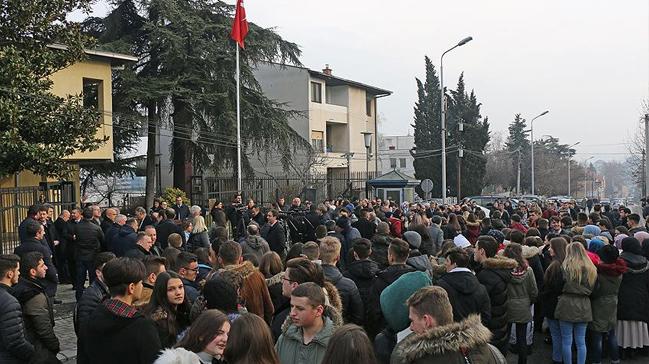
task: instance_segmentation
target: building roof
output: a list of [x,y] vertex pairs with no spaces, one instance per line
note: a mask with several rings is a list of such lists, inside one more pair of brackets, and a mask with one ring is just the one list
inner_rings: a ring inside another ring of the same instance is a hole
[[[84,51],[88,56],[92,58],[96,58],[110,62],[112,66],[122,65],[128,62],[137,62],[138,58],[137,57],[125,54],[112,52],[96,50],[85,49]],[[62,44],[51,44],[47,47],[54,49],[66,50],[68,47]]]
[[382,175],[378,177],[368,181],[369,185],[376,188],[389,187],[401,187],[416,186],[420,184],[420,181],[397,170],[393,168],[393,170]]
[[324,79],[328,85],[346,85],[364,89],[371,94],[375,96],[387,96],[392,94],[392,91],[387,90],[365,84],[360,82],[354,81],[331,75],[325,74],[325,73],[309,69],[307,69],[310,75],[319,78]]

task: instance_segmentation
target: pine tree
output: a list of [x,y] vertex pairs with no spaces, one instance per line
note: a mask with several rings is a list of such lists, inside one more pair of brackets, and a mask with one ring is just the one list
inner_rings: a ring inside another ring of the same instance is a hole
[[514,174],[510,180],[510,185],[506,186],[511,190],[515,189],[517,185],[518,155],[518,151],[520,151],[521,185],[521,193],[531,185],[531,166],[530,151],[531,147],[529,139],[526,121],[520,114],[516,114],[513,121],[508,127],[509,135],[505,145],[506,150],[512,161]]
[[416,78],[417,88],[418,100],[415,104],[414,111],[414,122],[412,125],[414,129],[415,157],[414,163],[415,175],[416,178],[422,180],[427,178],[433,180],[433,185],[432,196],[441,196],[441,151],[434,151],[441,148],[440,136],[441,130],[440,95],[440,84],[433,65],[429,58],[425,56],[425,66],[426,76],[424,82]]

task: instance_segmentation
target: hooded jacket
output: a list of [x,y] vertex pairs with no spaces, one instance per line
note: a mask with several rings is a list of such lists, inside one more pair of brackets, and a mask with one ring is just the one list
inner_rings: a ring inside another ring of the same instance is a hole
[[347,267],[347,271],[343,273],[347,277],[353,280],[357,287],[361,298],[365,306],[367,306],[369,293],[372,284],[376,274],[379,270],[378,264],[370,259],[365,259],[361,260],[355,260],[349,263]]
[[3,284],[0,284],[0,363],[13,364],[25,363],[32,357],[35,351],[33,345],[27,340],[24,326],[21,306],[16,298],[10,294],[11,288]]
[[123,257],[129,251],[136,248],[137,232],[131,226],[124,224],[126,225],[121,226],[114,236],[112,236],[106,245],[109,251],[113,252],[117,257]]
[[265,239],[260,236],[256,235],[249,235],[241,245],[242,251],[242,255],[249,254],[255,255],[259,261],[265,253],[270,251],[270,248],[268,244]]
[[426,273],[432,278],[433,276],[433,267],[428,256],[421,254],[418,249],[412,249],[409,257],[406,262],[406,264],[414,268],[419,271]]
[[616,324],[618,297],[618,293],[622,279],[622,275],[627,269],[625,261],[619,257],[616,261],[611,264],[601,263],[597,265],[598,275],[598,282],[595,289],[591,295],[591,303],[593,320],[589,325],[589,329],[598,332],[607,332],[614,328]]
[[487,258],[481,265],[476,274],[476,278],[486,289],[489,296],[491,307],[491,316],[485,326],[493,333],[491,343],[496,346],[499,350],[505,351],[508,341],[507,295],[507,287],[512,278],[511,271],[518,266],[515,260],[501,256],[497,256],[492,258]]
[[482,322],[487,323],[491,317],[491,309],[490,300],[486,289],[471,272],[460,271],[458,272],[450,272],[442,275],[437,284],[447,291],[453,310],[454,321],[459,322],[466,318],[473,313],[481,315]]
[[628,252],[622,252],[621,257],[627,264],[628,269],[623,275],[618,295],[617,316],[618,320],[649,322],[649,263],[645,257]]
[[303,344],[303,333],[301,328],[294,325],[288,316],[282,327],[282,333],[275,346],[277,352],[281,363],[292,364],[305,363],[321,363],[326,351],[329,341],[335,330],[342,325],[342,319],[340,314],[336,309],[331,306],[327,305],[323,315],[324,326],[316,335],[308,345]]
[[343,308],[342,313],[345,322],[351,322],[361,326],[364,322],[364,306],[360,296],[359,291],[354,281],[348,278],[344,277],[338,268],[332,265],[322,264],[322,267],[325,279],[332,283],[337,289],[341,299]]
[[555,312],[555,318],[562,321],[582,323],[592,321],[592,312],[590,300],[590,295],[595,287],[594,284],[590,286],[584,273],[580,282],[568,277],[564,270],[563,275],[565,281],[561,295],[559,296]]
[[395,264],[378,273],[370,289],[368,297],[368,303],[366,311],[367,316],[366,327],[368,335],[372,340],[386,324],[382,314],[380,306],[380,295],[384,289],[399,278],[403,274],[416,271],[415,269],[405,264]]
[[35,352],[32,361],[37,363],[54,361],[57,354],[60,350],[60,343],[54,332],[54,317],[51,299],[45,293],[44,288],[39,282],[34,279],[26,278],[21,277],[18,284],[13,287],[12,293],[21,305],[24,319],[26,338],[34,347]]
[[494,355],[497,355],[489,345],[491,334],[489,330],[481,324],[479,315],[471,315],[460,322],[456,322],[443,326],[437,327],[420,334],[412,333],[400,342],[394,350],[390,362],[392,364],[402,364],[406,363],[421,364],[464,364],[468,363],[491,364],[499,363]]
[[110,364],[114,363],[127,364],[150,364],[155,360],[161,347],[160,340],[154,323],[146,318],[134,308],[123,303],[115,305],[115,299],[109,299],[97,307],[87,322],[81,325],[81,335],[85,337],[84,347],[78,349],[78,356],[85,356],[85,362],[90,362],[94,364]]
[[531,304],[535,301],[538,295],[538,291],[532,268],[528,267],[521,269],[515,269],[510,273],[512,277],[507,288],[507,312],[508,322],[513,323],[526,323],[532,320],[532,315],[530,309]]
[[242,264],[226,266],[225,269],[237,272],[243,277],[243,283],[240,292],[241,298],[245,301],[245,305],[248,311],[264,319],[269,324],[271,321],[274,310],[273,304],[264,276],[254,267],[250,261],[244,261]]

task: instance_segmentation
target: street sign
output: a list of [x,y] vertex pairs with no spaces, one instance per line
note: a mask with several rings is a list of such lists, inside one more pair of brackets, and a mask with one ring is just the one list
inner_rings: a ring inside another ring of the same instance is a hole
[[432,191],[433,187],[433,182],[429,179],[425,179],[421,181],[420,186],[422,190],[426,193],[428,193]]

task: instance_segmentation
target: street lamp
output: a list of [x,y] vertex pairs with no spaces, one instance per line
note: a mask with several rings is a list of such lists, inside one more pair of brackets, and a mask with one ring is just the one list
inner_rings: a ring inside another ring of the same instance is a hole
[[535,117],[531,119],[530,125],[531,139],[531,194],[534,195],[535,193],[535,183],[534,158],[534,147],[533,126],[533,122],[538,118],[545,115],[550,111],[546,110],[540,114]]
[[365,191],[366,195],[365,197],[369,199],[369,186],[368,182],[369,178],[369,165],[371,145],[372,137],[373,133],[368,131],[364,131],[366,132],[361,132],[364,138],[364,142],[366,150],[366,182]]
[[571,158],[570,149],[575,146],[576,146],[581,143],[579,142],[578,142],[568,146],[568,191],[567,196],[570,197],[571,195],[571,166],[570,161],[571,163]]
[[446,120],[445,99],[445,95],[443,79],[443,58],[445,54],[460,46],[461,46],[471,41],[473,38],[469,36],[463,39],[454,46],[444,52],[440,58],[440,86],[441,94],[440,98],[441,110],[441,138],[442,160],[442,181],[441,185],[442,195],[442,203],[445,204],[447,195],[446,178]]

